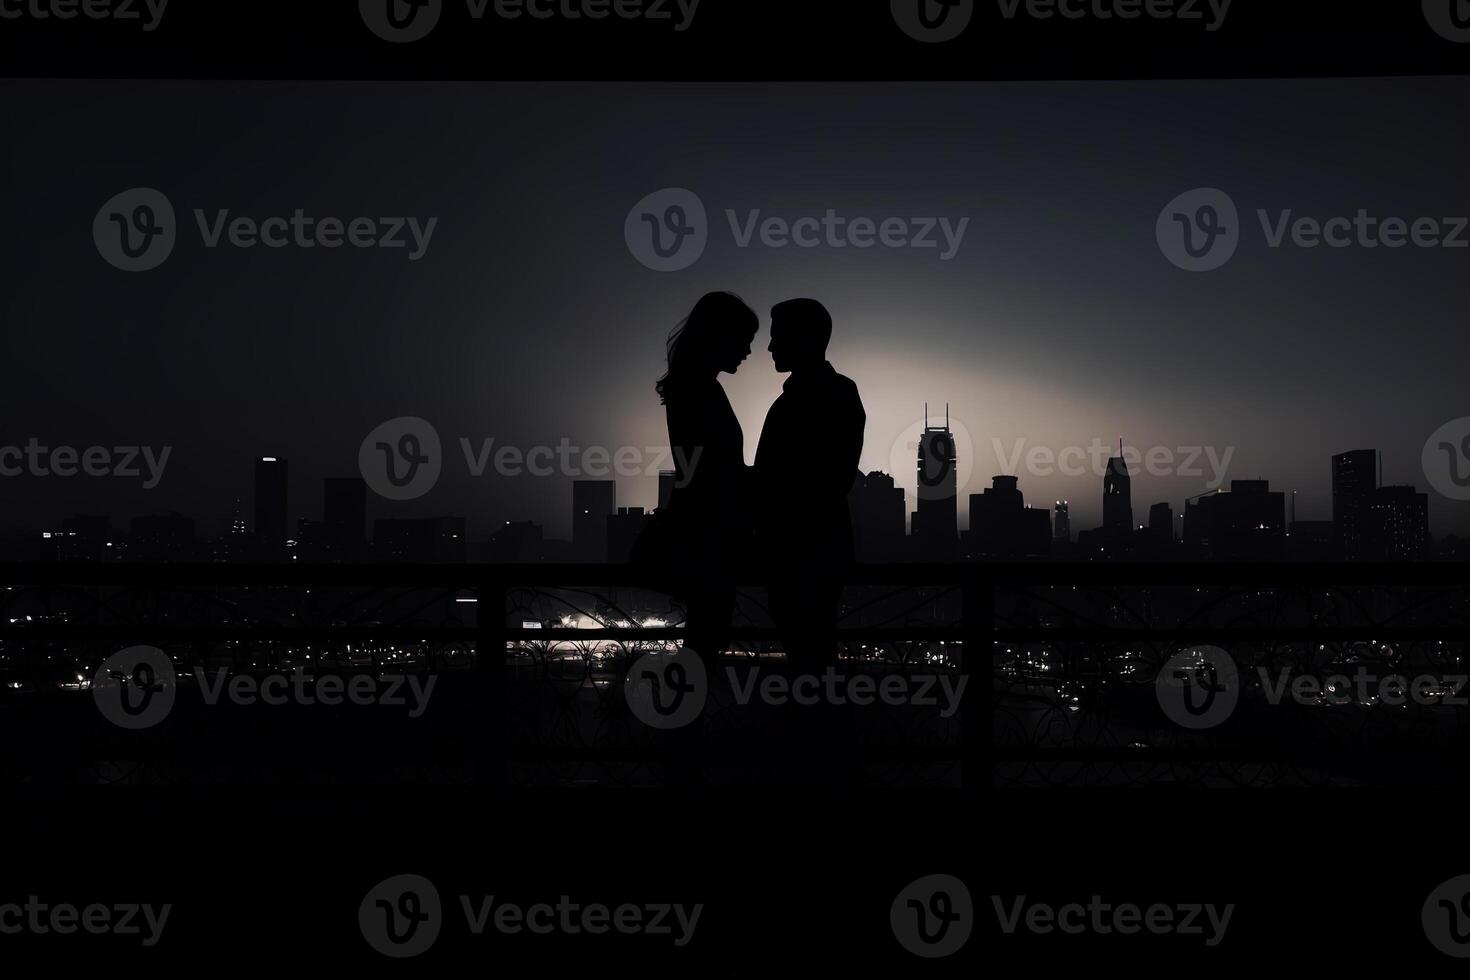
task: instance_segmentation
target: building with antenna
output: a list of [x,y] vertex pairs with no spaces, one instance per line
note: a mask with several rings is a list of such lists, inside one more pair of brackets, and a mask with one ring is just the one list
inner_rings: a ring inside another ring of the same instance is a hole
[[1131,549],[1135,529],[1131,499],[1131,477],[1124,458],[1123,441],[1120,437],[1118,456],[1109,460],[1104,478],[1103,523],[1103,535],[1105,548],[1114,554],[1125,553]]
[[947,403],[944,426],[931,425],[926,402],[924,428],[917,445],[917,500],[911,535],[912,544],[917,557],[924,561],[946,562],[955,560],[958,552],[958,494],[957,455],[953,435],[949,427]]

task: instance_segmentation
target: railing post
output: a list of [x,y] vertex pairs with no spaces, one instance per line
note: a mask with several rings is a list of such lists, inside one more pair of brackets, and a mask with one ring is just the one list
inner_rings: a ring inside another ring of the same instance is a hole
[[990,683],[994,662],[995,584],[990,573],[978,564],[962,570],[962,675],[965,686],[961,702],[962,746],[962,785],[967,792],[976,793],[993,780],[989,745],[993,737],[992,694]]
[[508,584],[502,573],[483,579],[478,589],[476,645],[477,702],[479,725],[477,751],[477,780],[480,787],[499,793],[507,788],[509,766],[507,699],[508,692],[506,606]]

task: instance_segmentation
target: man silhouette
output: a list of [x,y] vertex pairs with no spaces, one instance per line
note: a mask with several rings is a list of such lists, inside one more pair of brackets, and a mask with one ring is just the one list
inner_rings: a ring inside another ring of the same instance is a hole
[[825,356],[832,332],[832,317],[819,301],[796,298],[773,307],[769,350],[778,372],[791,373],[764,424],[755,459],[757,526],[763,560],[767,562],[771,614],[781,634],[792,672],[817,674],[836,661],[833,636],[842,593],[843,570],[855,560],[847,496],[857,476],[866,417],[855,383],[836,372]]

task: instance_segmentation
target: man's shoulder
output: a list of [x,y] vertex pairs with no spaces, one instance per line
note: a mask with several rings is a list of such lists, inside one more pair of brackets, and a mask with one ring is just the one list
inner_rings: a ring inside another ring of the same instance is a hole
[[831,383],[834,389],[841,397],[856,402],[861,406],[861,401],[858,387],[854,381],[847,376],[834,372]]

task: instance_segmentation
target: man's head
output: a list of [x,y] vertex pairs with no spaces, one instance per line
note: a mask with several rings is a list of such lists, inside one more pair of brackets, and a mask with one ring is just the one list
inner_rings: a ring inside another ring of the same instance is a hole
[[812,299],[795,299],[778,304],[771,311],[771,339],[768,349],[772,355],[777,372],[795,371],[824,362],[832,328],[831,316],[822,304]]

